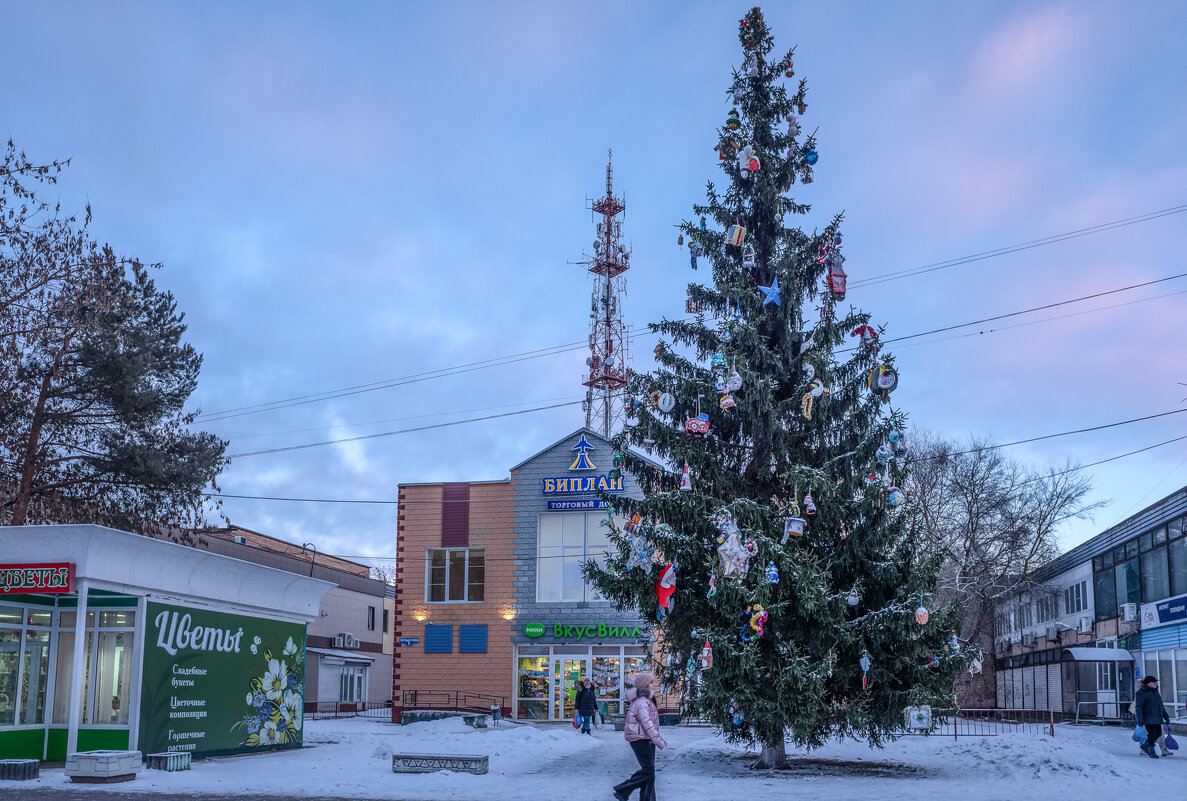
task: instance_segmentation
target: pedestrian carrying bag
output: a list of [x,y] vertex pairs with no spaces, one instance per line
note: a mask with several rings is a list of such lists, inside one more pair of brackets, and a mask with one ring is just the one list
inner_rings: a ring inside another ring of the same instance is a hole
[[1145,730],[1143,726],[1137,725],[1134,730],[1132,736],[1133,741],[1141,744],[1145,744],[1147,738]]
[[581,728],[581,724],[580,713],[575,712],[573,717],[572,724],[575,729]]
[[1165,734],[1164,741],[1165,746],[1168,750],[1175,751],[1179,750],[1179,745],[1176,740],[1172,735],[1173,728],[1171,724],[1167,724],[1166,727],[1167,733]]

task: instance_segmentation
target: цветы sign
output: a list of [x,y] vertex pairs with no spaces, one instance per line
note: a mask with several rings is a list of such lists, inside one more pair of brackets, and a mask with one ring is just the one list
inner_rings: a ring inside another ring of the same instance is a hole
[[151,602],[147,604],[147,626],[143,667],[140,748],[143,752],[189,751],[196,757],[294,747],[302,745],[305,625],[241,615]]
[[72,592],[74,568],[73,563],[40,563],[38,564],[22,564],[0,565],[0,592],[11,594],[52,593],[58,594]]

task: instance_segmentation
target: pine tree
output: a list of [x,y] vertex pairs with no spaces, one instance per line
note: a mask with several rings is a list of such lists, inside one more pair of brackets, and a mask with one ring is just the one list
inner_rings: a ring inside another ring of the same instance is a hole
[[[796,183],[810,184],[817,158],[815,134],[802,135],[808,87],[802,79],[789,88],[794,51],[775,59],[773,40],[757,7],[739,22],[744,65],[732,75],[730,114],[716,136],[725,192],[709,182],[706,200],[680,228],[689,241],[693,269],[708,262],[713,282],[689,285],[689,297],[701,310],[694,319],[665,319],[650,328],[661,334],[656,371],[634,377],[632,414],[617,441],[626,468],[647,488],[642,500],[610,499],[616,515],[606,517],[615,547],[605,563],[585,566],[590,579],[607,598],[657,623],[658,671],[667,686],[684,690],[689,711],[714,723],[730,741],[764,747],[758,767],[785,766],[785,740],[812,748],[835,736],[862,736],[875,746],[904,727],[904,708],[914,704],[953,705],[953,680],[976,653],[953,639],[959,609],[933,609],[925,626],[916,621],[917,608],[933,606],[938,564],[921,556],[910,518],[910,502],[896,488],[906,477],[905,415],[887,402],[897,380],[893,357],[882,350],[868,313],[840,308],[844,295],[839,214],[825,230],[808,233],[784,224],[785,215],[810,211],[787,195]],[[675,563],[673,605],[660,607],[661,583]],[[631,447],[645,449],[674,470],[661,472]],[[698,666],[706,644],[711,654],[711,669]],[[795,519],[807,522],[803,536],[794,536]]]

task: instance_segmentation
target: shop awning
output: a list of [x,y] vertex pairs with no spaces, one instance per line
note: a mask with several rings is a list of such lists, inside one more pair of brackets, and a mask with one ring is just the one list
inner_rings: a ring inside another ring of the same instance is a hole
[[357,664],[361,666],[368,666],[374,661],[375,657],[366,653],[355,651],[348,651],[315,647],[306,647],[307,651]]
[[1116,648],[1078,647],[1063,648],[1062,661],[1105,662],[1131,662],[1135,660],[1128,650]]

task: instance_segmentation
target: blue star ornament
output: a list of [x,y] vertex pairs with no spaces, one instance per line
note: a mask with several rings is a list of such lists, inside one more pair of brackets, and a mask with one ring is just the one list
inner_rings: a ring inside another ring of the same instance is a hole
[[572,470],[594,470],[596,467],[589,458],[586,451],[596,449],[594,445],[590,444],[586,439],[584,434],[581,434],[579,442],[570,449],[579,452],[576,459],[569,469]]
[[771,285],[765,287],[760,285],[757,289],[765,295],[763,305],[770,303],[774,302],[777,306],[781,305],[780,292],[777,276],[775,276]]

